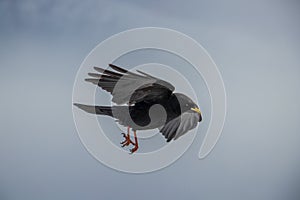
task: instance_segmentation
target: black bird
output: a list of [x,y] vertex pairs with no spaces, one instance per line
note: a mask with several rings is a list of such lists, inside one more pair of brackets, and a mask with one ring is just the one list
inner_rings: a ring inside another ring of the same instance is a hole
[[[109,63],[109,67],[113,70],[104,69],[97,67],[93,67],[98,73],[87,73],[91,77],[84,80],[94,84],[111,93],[113,97],[111,101],[117,105],[111,106],[102,106],[86,105],[75,103],[74,105],[83,110],[89,113],[100,115],[106,115],[115,118],[118,123],[127,127],[127,134],[122,133],[125,140],[121,143],[123,147],[131,144],[135,146],[130,150],[133,154],[138,148],[138,141],[136,133],[137,130],[145,130],[158,128],[165,138],[167,142],[175,140],[186,133],[190,130],[195,128],[202,119],[201,113],[199,108],[190,98],[183,94],[179,93],[174,93],[175,87],[168,82],[152,76],[144,72],[137,70],[138,73],[134,73]],[[133,130],[135,142],[130,139],[130,127]]]

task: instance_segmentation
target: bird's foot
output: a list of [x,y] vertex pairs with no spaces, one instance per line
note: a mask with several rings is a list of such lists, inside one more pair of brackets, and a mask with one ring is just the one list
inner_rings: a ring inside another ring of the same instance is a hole
[[127,134],[123,133],[122,134],[125,139],[124,141],[119,144],[122,144],[122,147],[129,146],[131,144],[135,146],[131,149],[130,148],[130,153],[132,154],[137,151],[139,147],[138,144],[138,140],[137,135],[135,130],[134,132],[134,136],[135,142],[133,142],[130,138],[130,127],[128,127],[127,132]]
[[119,144],[122,144],[122,147],[129,146],[131,144],[135,145],[135,143],[130,139],[130,135],[128,134],[122,133],[122,134],[125,139],[124,141]]
[[130,153],[132,154],[138,150],[138,147],[139,149],[137,142],[135,145],[134,143],[134,148],[130,149]]

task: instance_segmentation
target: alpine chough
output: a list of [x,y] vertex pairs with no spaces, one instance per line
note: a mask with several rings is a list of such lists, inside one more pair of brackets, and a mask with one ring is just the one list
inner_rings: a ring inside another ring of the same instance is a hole
[[[133,153],[138,150],[138,139],[136,133],[137,130],[145,130],[158,128],[167,141],[175,140],[186,133],[190,130],[195,128],[202,119],[201,113],[199,107],[190,98],[183,94],[179,93],[174,93],[175,87],[171,84],[165,81],[138,70],[134,73],[112,64],[108,64],[111,70],[95,67],[93,68],[99,73],[87,73],[90,77],[85,80],[98,86],[112,95],[112,102],[116,104],[112,106],[102,106],[86,105],[75,103],[74,105],[83,110],[89,113],[100,115],[106,115],[114,118],[120,124],[127,127],[127,134],[122,133],[125,140],[121,142],[123,148],[131,144],[135,146],[129,151]],[[134,133],[134,142],[130,137],[130,128]]]

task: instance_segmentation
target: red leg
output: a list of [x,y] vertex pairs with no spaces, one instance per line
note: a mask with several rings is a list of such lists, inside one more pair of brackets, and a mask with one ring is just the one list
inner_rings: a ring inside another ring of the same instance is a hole
[[128,126],[127,129],[127,133],[129,136],[130,132],[130,126]]
[[125,139],[124,141],[119,144],[122,144],[122,147],[129,146],[131,144],[135,145],[134,144],[134,143],[135,142],[131,141],[130,136],[130,127],[128,127],[127,130],[127,134],[123,133],[122,134]]
[[137,151],[139,147],[138,144],[138,139],[136,133],[136,131],[134,131],[134,140],[135,138],[134,148],[129,151],[132,153],[133,153]]

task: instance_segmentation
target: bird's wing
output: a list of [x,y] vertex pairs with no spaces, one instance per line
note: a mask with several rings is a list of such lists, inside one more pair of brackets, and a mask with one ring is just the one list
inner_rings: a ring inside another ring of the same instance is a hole
[[97,85],[103,89],[111,93],[113,97],[112,101],[117,104],[132,104],[137,103],[143,101],[159,100],[160,98],[164,98],[171,95],[174,90],[175,90],[174,86],[167,82],[158,78],[152,76],[144,72],[137,70],[138,73],[134,73],[109,63],[109,66],[113,71],[96,67],[93,68],[100,73],[87,73],[91,78],[84,79],[87,81]]
[[173,139],[175,140],[186,133],[190,130],[194,129],[197,125],[199,121],[199,117],[198,113],[188,111],[183,113],[178,117],[170,121],[161,128],[160,131],[164,136],[167,140],[167,142],[171,141]]

